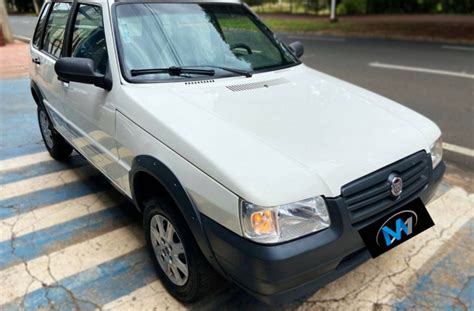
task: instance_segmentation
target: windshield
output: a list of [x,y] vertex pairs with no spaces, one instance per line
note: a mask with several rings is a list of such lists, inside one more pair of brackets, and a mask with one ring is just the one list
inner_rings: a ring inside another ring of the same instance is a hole
[[[226,4],[170,3],[124,3],[116,6],[115,14],[119,49],[123,73],[130,82],[138,82],[190,78],[202,78],[202,75],[194,74],[189,70],[182,70],[180,75],[170,75],[168,70],[142,71],[146,69],[164,69],[174,67],[185,68],[212,69],[215,77],[237,74],[226,69],[231,69],[249,72],[285,67],[299,62],[281,42],[242,5]],[[131,75],[141,70],[141,75]]]

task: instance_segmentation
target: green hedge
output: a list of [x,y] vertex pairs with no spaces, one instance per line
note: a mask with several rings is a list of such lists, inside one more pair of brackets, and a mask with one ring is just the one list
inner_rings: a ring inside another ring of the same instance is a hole
[[339,15],[343,15],[347,14],[349,15],[364,14],[367,12],[367,0],[342,0],[337,6],[337,12]]
[[[416,13],[421,14],[425,13],[474,14],[474,0],[337,0],[337,10],[339,14],[390,14],[397,13],[401,14],[408,13]],[[331,0],[283,0],[286,4],[300,5],[305,7],[309,10],[304,10],[305,12],[314,11],[328,12]],[[276,3],[276,0],[245,0],[249,5],[254,6],[270,3]]]
[[474,0],[367,0],[367,12],[370,13],[446,13],[469,14],[474,13]]

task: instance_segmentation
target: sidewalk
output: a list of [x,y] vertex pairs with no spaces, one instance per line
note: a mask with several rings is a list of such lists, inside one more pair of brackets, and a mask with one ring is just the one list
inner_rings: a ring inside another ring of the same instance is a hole
[[352,16],[341,16],[337,23],[331,23],[328,17],[316,16],[311,15],[271,14],[260,13],[260,15],[272,30],[279,32],[295,32],[310,33],[322,35],[353,37],[396,39],[461,44],[474,44],[474,17],[465,15],[374,15]]
[[15,42],[2,47],[0,47],[0,79],[7,79],[23,77],[29,76],[28,75],[29,58],[30,59],[28,44],[19,41],[15,41]]

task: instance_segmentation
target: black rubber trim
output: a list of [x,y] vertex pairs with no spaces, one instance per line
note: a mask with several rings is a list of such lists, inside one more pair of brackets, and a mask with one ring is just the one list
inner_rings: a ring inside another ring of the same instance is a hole
[[439,182],[442,178],[446,170],[446,166],[444,162],[445,161],[442,161],[434,168],[432,176],[432,182]]
[[129,176],[133,200],[138,209],[142,211],[139,202],[137,202],[134,184],[136,174],[142,172],[149,174],[161,184],[172,198],[179,209],[189,227],[201,250],[210,263],[218,272],[223,273],[222,269],[217,263],[206,234],[202,225],[201,215],[198,210],[177,178],[167,166],[160,161],[148,155],[141,155],[134,158]]
[[36,83],[34,80],[30,80],[30,86],[32,93],[35,93],[38,98],[38,100],[35,100],[35,103],[39,106],[44,108],[44,104],[43,103],[44,97],[43,93],[40,88]]
[[[67,34],[71,16],[71,11],[75,3],[75,0],[55,0],[50,2],[53,4],[51,4],[46,21],[45,30],[44,28],[41,44],[41,49],[38,49],[38,51],[43,53],[53,59],[56,60],[62,57],[63,57],[64,50],[64,46]],[[44,39],[46,27],[49,21],[49,19],[52,13],[54,8],[54,4],[56,4],[57,3],[66,3],[71,4],[71,6],[69,10],[67,19],[66,21],[65,30],[63,34],[63,44],[59,57],[57,57],[44,50]]]
[[[205,229],[218,263],[226,273],[228,278],[231,279],[257,298],[267,303],[280,303],[295,299],[324,285],[326,283],[317,281],[332,271],[336,271],[344,259],[353,254],[365,249],[363,242],[355,229],[351,227],[347,210],[340,204],[342,200],[328,200],[328,207],[332,227],[296,240],[276,245],[267,245],[255,243],[238,235],[217,223],[204,215],[201,216]],[[309,284],[306,291],[301,288],[301,284]]]
[[69,12],[67,21],[65,27],[65,31],[63,41],[63,46],[61,52],[60,58],[68,56],[70,54],[70,50],[72,45],[72,34],[74,30],[74,21],[76,17],[79,6],[78,2],[77,1],[73,1]]
[[[301,297],[312,293],[329,282],[344,274],[371,257],[366,249],[358,233],[351,228],[345,217],[337,217],[337,221],[331,228],[306,237],[279,245],[265,245],[254,243],[230,231],[204,215],[202,215],[205,228],[218,262],[225,272],[226,276],[256,298],[268,304],[284,304]],[[331,208],[333,216],[339,212],[337,205]]]
[[[331,221],[330,228],[292,241],[276,245],[257,244],[236,234],[204,215],[200,215],[205,229],[217,261],[225,272],[226,276],[261,301],[271,304],[284,304],[312,293],[321,287],[350,271],[370,258],[369,254],[357,230],[350,222],[349,212],[342,197],[326,198]],[[426,205],[433,196],[445,171],[445,165],[442,161],[431,173],[429,182],[421,194],[411,199],[421,198]]]
[[438,187],[441,182],[443,177],[446,170],[446,166],[443,160],[433,169],[430,180],[428,185],[424,191],[422,192],[421,196],[420,196],[425,205],[432,199],[435,194]]
[[[34,30],[32,40],[31,38],[32,46],[36,49],[41,50],[43,45],[43,42],[45,31],[46,26],[52,6],[51,2],[45,2],[38,16],[38,21],[36,25]],[[39,45],[35,47],[34,40],[35,36],[38,32],[38,28],[40,25],[41,20],[39,19],[41,18],[43,13],[47,14],[43,17],[46,18],[42,21],[44,22],[43,28],[40,34],[39,35]]]

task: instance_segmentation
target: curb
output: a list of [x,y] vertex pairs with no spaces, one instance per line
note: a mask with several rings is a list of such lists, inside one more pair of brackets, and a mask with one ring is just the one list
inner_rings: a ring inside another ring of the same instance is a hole
[[277,35],[318,37],[323,38],[328,38],[348,40],[373,40],[382,41],[405,42],[411,43],[434,44],[461,45],[469,48],[474,47],[474,42],[470,40],[450,40],[434,38],[407,37],[401,36],[380,36],[374,35],[374,36],[363,34],[334,34],[326,33],[318,31],[313,32],[311,31],[297,31],[293,32],[281,31],[274,31]]
[[30,43],[30,38],[25,37],[23,36],[15,35],[12,37],[16,40],[26,43]]

